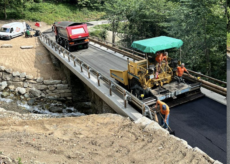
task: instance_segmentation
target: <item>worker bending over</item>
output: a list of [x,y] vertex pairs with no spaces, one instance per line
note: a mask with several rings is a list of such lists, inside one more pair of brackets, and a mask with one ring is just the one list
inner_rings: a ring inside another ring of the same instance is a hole
[[188,71],[184,66],[184,63],[182,63],[181,66],[178,66],[177,69],[176,75],[177,73],[176,80],[179,82],[177,83],[184,82],[185,83],[183,78],[182,77],[184,72],[186,72],[190,75],[188,76],[191,76]]
[[160,123],[161,127],[163,124],[163,128],[168,129],[169,124],[169,120],[170,112],[168,105],[163,102],[159,100],[157,100],[155,108],[157,108],[159,104],[160,109],[160,113],[162,116],[160,120],[161,120]]

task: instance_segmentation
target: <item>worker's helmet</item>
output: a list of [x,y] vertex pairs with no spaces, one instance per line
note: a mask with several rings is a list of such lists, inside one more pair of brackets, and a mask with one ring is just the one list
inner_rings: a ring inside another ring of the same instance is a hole
[[165,110],[166,110],[166,105],[162,105],[162,109]]
[[184,66],[184,63],[180,64],[183,66]]

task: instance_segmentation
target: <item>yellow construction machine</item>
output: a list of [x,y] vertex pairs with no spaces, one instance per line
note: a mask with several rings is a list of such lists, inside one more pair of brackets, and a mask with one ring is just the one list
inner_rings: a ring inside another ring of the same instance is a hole
[[178,83],[173,80],[177,67],[177,61],[167,57],[167,62],[163,60],[160,66],[160,70],[155,61],[155,53],[160,51],[164,51],[171,48],[180,48],[183,43],[180,39],[171,38],[171,37],[162,36],[160,37],[152,38],[133,42],[132,47],[137,49],[147,54],[147,58],[139,61],[127,61],[128,69],[126,70],[118,70],[110,69],[110,76],[118,81],[127,87],[131,92],[134,95],[140,99],[143,99],[148,97],[152,97],[156,100],[157,99],[163,100],[169,98],[174,98],[178,95],[200,88],[200,85],[195,85],[185,84],[178,86]]

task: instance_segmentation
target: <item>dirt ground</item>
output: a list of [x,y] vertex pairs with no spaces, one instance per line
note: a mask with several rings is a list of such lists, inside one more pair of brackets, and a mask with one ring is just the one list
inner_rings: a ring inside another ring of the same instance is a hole
[[110,163],[117,164],[139,163],[148,164],[148,163],[155,164],[167,164],[171,163],[180,164],[186,164],[184,163],[195,164],[199,163],[202,164],[210,163],[206,157],[182,145],[180,141],[176,140],[172,137],[166,137],[161,134],[145,131],[139,126],[134,123],[127,118],[113,114],[91,115],[78,117],[54,118],[44,118],[39,115],[29,114],[21,114],[4,110],[0,108],[0,160],[8,162],[12,160],[12,164],[18,162],[20,158],[23,164],[31,163],[42,164],[75,164],[79,163],[88,164]]
[[[24,36],[20,36],[20,37],[13,38],[12,40],[0,40],[0,47],[4,44],[10,44],[14,47],[10,48],[0,48],[0,65],[4,66],[7,68],[13,69],[14,71],[25,72],[28,74],[32,75],[35,77],[42,77],[45,79],[64,79],[64,75],[54,67],[50,58],[49,55],[48,51],[42,45],[37,37],[29,38],[25,38]],[[46,23],[41,22],[42,27],[38,27],[34,26],[35,22],[30,22],[26,21],[33,29],[37,29],[43,31],[48,29],[52,27],[51,26],[44,24]],[[14,22],[16,21],[14,20],[8,21],[4,21],[0,20],[0,26],[7,23]],[[35,48],[31,49],[21,49],[20,46],[32,46]]]

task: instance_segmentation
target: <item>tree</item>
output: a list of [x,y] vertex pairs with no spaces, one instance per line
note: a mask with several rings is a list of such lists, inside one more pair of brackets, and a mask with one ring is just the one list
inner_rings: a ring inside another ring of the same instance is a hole
[[114,45],[115,41],[115,33],[117,32],[119,25],[121,21],[126,19],[126,10],[128,6],[128,0],[111,0],[106,2],[104,6],[105,9],[108,17],[109,22],[111,23],[112,29],[112,42]]
[[[215,74],[221,71],[226,70],[226,62],[225,58],[226,54],[226,19],[224,15],[223,2],[214,0],[185,0],[180,2],[180,8],[175,10],[173,16],[168,19],[169,21],[168,25],[169,27],[167,31],[169,35],[183,40],[184,42],[182,54],[182,60],[187,62],[189,68],[202,72],[210,76],[215,75],[216,78],[226,79],[226,74]],[[220,9],[217,11],[215,10]]]

